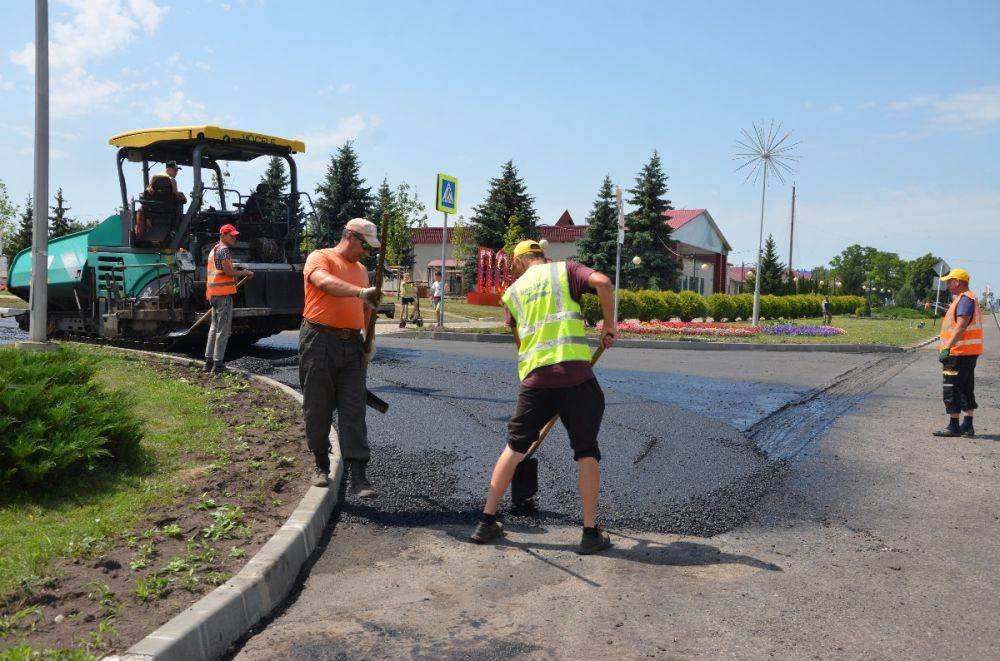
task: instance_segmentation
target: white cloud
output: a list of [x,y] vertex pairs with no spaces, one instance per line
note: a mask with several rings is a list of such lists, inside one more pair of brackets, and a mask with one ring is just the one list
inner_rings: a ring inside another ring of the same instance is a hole
[[359,114],[339,119],[336,129],[326,131],[322,131],[306,135],[303,139],[309,152],[323,151],[338,147],[346,141],[355,139],[363,130],[377,124],[377,121],[370,118],[367,120]]
[[942,97],[935,95],[922,95],[890,103],[887,107],[893,112],[917,112],[921,111],[929,113],[934,122],[946,128],[956,130],[976,129],[1000,122],[1000,85],[991,85]]
[[152,108],[154,113],[162,121],[179,120],[194,120],[203,119],[205,112],[205,108],[203,104],[187,98],[184,92],[179,89],[175,89],[166,97],[153,102]]
[[[162,22],[166,9],[151,0],[128,0],[127,4],[120,0],[58,0],[71,9],[71,18],[67,21],[57,21],[50,26],[49,61],[52,74],[51,89],[52,113],[56,117],[83,113],[105,104],[122,88],[116,81],[96,79],[87,69],[88,63],[113,55],[133,42],[141,31],[152,35]],[[9,52],[11,61],[23,67],[30,73],[34,72],[35,44],[29,41],[22,49]]]

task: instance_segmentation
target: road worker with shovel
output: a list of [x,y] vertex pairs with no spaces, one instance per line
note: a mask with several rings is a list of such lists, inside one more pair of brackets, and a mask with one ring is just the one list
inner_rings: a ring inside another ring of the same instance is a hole
[[540,245],[533,240],[519,242],[513,253],[513,271],[518,277],[503,296],[507,320],[518,348],[518,372],[521,383],[515,412],[508,425],[508,443],[493,469],[487,501],[471,540],[477,543],[491,542],[502,534],[502,525],[497,519],[498,506],[526,452],[552,417],[558,415],[567,430],[579,472],[579,487],[583,508],[583,534],[578,553],[597,553],[611,546],[609,535],[595,523],[600,481],[598,434],[605,406],[604,396],[591,368],[591,353],[586,338],[581,303],[582,294],[594,289],[599,297],[604,319],[601,347],[610,348],[618,337],[617,325],[613,319],[614,286],[607,276],[572,261],[548,262]]

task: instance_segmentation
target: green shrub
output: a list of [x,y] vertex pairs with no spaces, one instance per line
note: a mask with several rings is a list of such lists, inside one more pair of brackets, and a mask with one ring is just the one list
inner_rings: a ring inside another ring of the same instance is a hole
[[930,311],[918,310],[914,308],[910,308],[899,306],[886,306],[879,311],[879,315],[886,318],[897,319],[925,319],[933,318],[933,313]]
[[719,293],[715,293],[706,298],[706,304],[708,315],[712,317],[715,321],[731,320],[735,319],[735,312],[736,306],[732,296]]
[[917,302],[917,298],[913,288],[908,282],[900,288],[895,297],[895,304],[901,308],[915,310]]
[[745,293],[731,296],[734,309],[733,312],[735,318],[739,318],[745,321],[751,319],[753,307],[753,294]]
[[860,304],[854,311],[855,316],[867,316],[871,313],[871,309],[867,302]]
[[639,317],[640,309],[638,296],[635,292],[628,290],[620,290],[619,295],[619,304],[618,317],[619,321],[627,319],[635,319]]
[[696,318],[707,316],[707,310],[704,298],[698,293],[691,291],[683,291],[678,294],[679,302],[679,316],[683,322],[690,321]]
[[868,304],[863,296],[845,295],[843,296],[834,296],[830,297],[831,307],[832,314],[850,314],[856,311],[859,306],[865,306]]
[[602,320],[603,316],[600,303],[598,296],[586,292],[582,297],[581,302],[582,312],[585,320],[588,324],[593,325]]
[[680,316],[680,300],[677,292],[671,291],[660,291],[659,294],[665,306],[666,310],[663,320],[668,321],[673,318]]
[[659,292],[648,290],[642,290],[637,293],[639,312],[638,318],[642,321],[661,320],[667,320],[668,308]]
[[783,297],[772,295],[765,295],[760,297],[760,316],[770,320],[775,319],[785,319],[789,318],[789,304]]
[[46,480],[70,477],[96,468],[103,462],[129,461],[137,458],[142,426],[132,412],[129,400],[120,394],[109,396],[92,380],[97,367],[93,359],[77,351],[65,349],[50,353],[33,353],[6,348],[0,350],[0,489],[11,487],[29,488]]

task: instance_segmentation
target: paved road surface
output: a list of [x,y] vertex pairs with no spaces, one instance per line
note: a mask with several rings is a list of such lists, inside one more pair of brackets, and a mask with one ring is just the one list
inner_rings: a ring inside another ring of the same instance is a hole
[[[1000,553],[998,541],[998,446],[1000,360],[985,358],[979,370],[981,439],[940,441],[927,433],[942,423],[939,368],[932,347],[886,370],[888,380],[865,398],[840,393],[854,408],[814,430],[814,438],[789,464],[788,471],[739,527],[711,537],[655,532],[652,526],[615,530],[616,548],[604,557],[581,558],[572,552],[579,530],[555,520],[513,521],[504,544],[484,548],[465,543],[468,525],[452,520],[410,525],[347,504],[298,595],[277,618],[243,645],[237,659],[604,657],[840,658],[990,658],[1000,642],[995,620],[1000,593],[992,566]],[[769,354],[706,354],[702,352],[611,352],[599,373],[631,375],[641,385],[644,373],[663,371],[652,383],[685,382],[690,398],[652,386],[647,396],[681,421],[687,405],[700,424],[707,419],[745,430],[779,403],[796,397],[875,357],[782,355],[778,364]],[[501,357],[504,347],[408,343],[386,339],[384,356],[433,364],[446,359],[480,375],[486,361]],[[492,371],[476,383],[459,378],[463,396],[507,399]],[[660,477],[666,490],[688,484],[688,475],[664,471]],[[443,417],[451,405],[445,399],[433,404]],[[684,442],[659,430],[670,448]],[[556,456],[557,470],[568,469],[566,456]],[[727,384],[717,395],[703,383]],[[997,347],[1000,339],[991,329],[987,344]],[[742,407],[732,388],[750,398]],[[629,419],[631,402],[616,409]],[[695,455],[701,444],[689,443],[685,449]],[[672,469],[701,468],[699,461]],[[787,415],[770,418],[794,425]],[[606,382],[615,397],[627,396]]]

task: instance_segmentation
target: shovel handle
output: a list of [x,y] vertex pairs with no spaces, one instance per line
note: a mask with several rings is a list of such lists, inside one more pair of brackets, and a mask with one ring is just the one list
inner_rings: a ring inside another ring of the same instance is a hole
[[[531,457],[536,451],[560,417],[556,414],[545,424],[539,433],[538,438],[529,447],[525,455],[524,459]],[[604,347],[602,343],[594,353],[591,359],[591,365],[595,364],[604,352]]]
[[[203,323],[207,319],[210,317],[212,310],[210,309],[202,314],[186,332],[185,335],[189,334],[192,331]],[[236,289],[237,289],[248,280],[249,280],[250,276],[245,276],[236,282]]]

